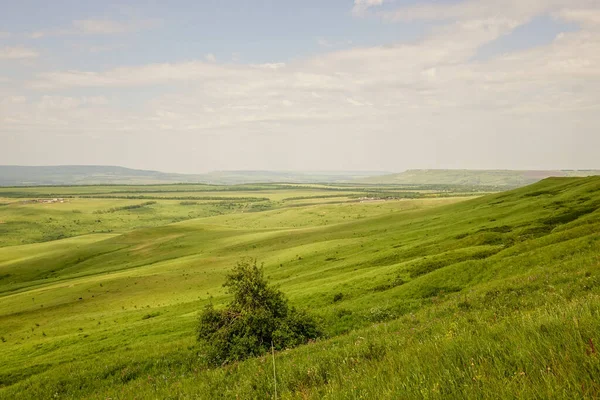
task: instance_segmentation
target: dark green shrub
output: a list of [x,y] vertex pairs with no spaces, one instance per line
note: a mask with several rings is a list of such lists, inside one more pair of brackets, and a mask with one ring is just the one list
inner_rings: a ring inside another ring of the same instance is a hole
[[391,289],[395,287],[400,286],[406,283],[401,277],[397,276],[396,278],[392,280],[382,284],[376,286],[372,289],[376,292],[385,291]]
[[336,312],[336,316],[339,318],[341,318],[345,316],[351,315],[353,314],[352,310],[344,309],[338,309]]
[[466,311],[472,308],[472,304],[467,300],[465,300],[463,301],[458,303],[458,308]]
[[338,302],[342,300],[344,296],[343,293],[339,292],[340,293],[336,293],[333,297],[333,303]]
[[571,209],[566,212],[543,219],[542,222],[547,225],[551,225],[552,226],[562,224],[566,224],[575,220],[581,217],[596,211],[599,208],[593,206],[576,209]]
[[376,344],[369,342],[365,349],[360,350],[360,357],[366,360],[373,361],[378,361],[384,358],[387,352],[387,348],[380,344]]
[[210,303],[201,314],[197,334],[203,355],[209,364],[217,365],[265,354],[273,346],[278,350],[294,347],[321,336],[321,331],[313,316],[289,306],[287,300],[282,292],[268,284],[264,277],[263,270],[257,266],[255,261],[242,260],[227,277],[224,285],[235,298],[223,309],[217,310]]
[[420,290],[420,294],[422,298],[429,298],[438,296],[442,296],[446,294],[451,293],[458,292],[462,290],[462,288],[457,286],[442,286],[432,285],[430,286],[425,286]]
[[156,317],[160,315],[160,312],[153,312],[155,313],[150,313],[143,316],[142,319],[143,320],[150,319]]

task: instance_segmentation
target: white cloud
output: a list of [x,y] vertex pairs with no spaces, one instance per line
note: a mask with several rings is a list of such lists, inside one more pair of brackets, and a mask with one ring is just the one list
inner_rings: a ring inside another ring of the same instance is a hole
[[353,43],[351,40],[334,40],[336,41],[326,39],[324,38],[317,38],[316,41],[318,46],[319,46],[325,49],[329,49],[331,50],[337,48],[337,49],[350,47]]
[[380,6],[383,4],[384,0],[355,0],[354,5],[352,10],[353,14],[357,15],[361,15],[370,8],[373,7]]
[[215,55],[211,53],[205,55],[205,60],[212,63],[216,62],[217,60]]
[[425,3],[401,7],[394,10],[380,13],[381,16],[390,21],[413,21],[417,20],[430,21],[461,21],[494,17],[523,19],[542,12],[547,8],[551,7],[557,0],[530,0],[526,1],[516,0],[505,0],[500,2],[492,0],[464,0],[459,2],[445,3],[433,3],[429,4]]
[[569,22],[573,22],[583,24],[588,27],[593,26],[600,27],[600,9],[564,9],[554,14],[556,17]]
[[107,122],[111,124],[115,124],[114,113],[106,108],[108,100],[102,96],[80,97],[49,95],[44,95],[38,98],[15,95],[0,99],[0,127],[5,128],[4,133],[17,131],[25,134],[31,130],[48,132],[55,141],[57,135],[72,135],[79,131],[88,129],[95,124],[100,113],[103,122],[99,122],[99,127]]
[[[505,55],[485,62],[474,62],[470,60],[479,47],[516,27],[519,22],[492,16],[486,19],[459,21],[437,30],[429,37],[413,44],[386,47],[358,48],[334,52],[313,58],[288,64],[276,63],[256,65],[221,64],[198,61],[179,63],[124,67],[99,72],[85,71],[64,71],[40,74],[31,85],[39,89],[60,89],[76,87],[126,87],[181,84],[181,99],[198,96],[218,114],[218,110],[229,109],[249,101],[267,106],[252,109],[273,116],[272,108],[286,100],[293,102],[299,113],[317,117],[322,111],[322,115],[341,116],[346,114],[342,104],[373,104],[381,112],[387,107],[404,106],[422,109],[446,106],[514,110],[524,101],[522,93],[566,90],[562,103],[572,101],[574,107],[582,102],[593,105],[597,95],[592,89],[596,80],[600,79],[600,37],[585,31],[564,34],[561,39],[547,46]],[[590,80],[577,93],[570,90],[578,79]],[[552,104],[542,97],[535,101],[549,109],[553,109]],[[313,113],[315,98],[319,100],[319,112]],[[193,90],[195,84],[203,87],[198,93]]]
[[48,36],[54,36],[65,35],[70,34],[71,31],[67,30],[64,30],[60,29],[62,30],[42,31],[36,31],[29,34],[28,36],[33,39],[37,39],[42,38]]
[[261,69],[269,69],[274,70],[282,68],[286,66],[286,64],[284,63],[264,63],[262,64],[252,64],[251,66],[252,68]]
[[114,21],[108,20],[103,20],[88,19],[84,20],[77,20],[73,22],[73,26],[76,31],[87,34],[112,34],[123,33],[136,28],[135,24],[126,24]]
[[349,97],[345,99],[348,103],[354,106],[365,106],[365,104],[355,99]]
[[38,109],[50,110],[54,110],[58,109],[63,110],[73,110],[81,107],[92,106],[104,106],[108,104],[108,100],[102,96],[95,96],[87,97],[85,96],[79,97],[57,96],[51,95],[43,95],[37,104]]
[[11,96],[0,98],[0,104],[6,105],[13,104],[21,104],[25,103],[28,99],[24,96],[16,95],[15,96]]
[[151,85],[202,79],[223,75],[224,69],[211,63],[195,61],[175,64],[152,64],[139,67],[122,67],[102,72],[80,71],[68,71],[44,73],[39,75],[39,79],[33,82],[32,87],[46,89],[76,87],[109,87]]
[[424,3],[400,7],[394,10],[379,13],[380,16],[389,21],[444,21],[448,22],[494,18],[501,18],[525,21],[535,16],[551,12],[555,12],[567,19],[572,18],[571,21],[578,22],[592,19],[597,21],[598,4],[596,0],[505,0],[501,1],[491,0],[464,0],[457,2]]
[[8,47],[0,48],[0,59],[27,59],[36,58],[40,55],[36,50],[20,46],[16,46],[14,47]]
[[29,36],[34,39],[37,39],[49,36],[82,35],[109,35],[136,32],[154,28],[160,26],[160,21],[156,20],[145,20],[119,21],[104,19],[86,19],[82,20],[76,20],[72,22],[71,27],[38,31],[30,33]]
[[327,40],[322,38],[318,38],[317,40],[317,44],[322,47],[327,48],[329,48],[333,46],[333,44]]
[[[174,149],[177,161],[185,159],[178,152],[196,147],[209,149],[201,157],[191,153],[189,158],[212,164],[206,168],[226,168],[223,159],[243,159],[243,153],[225,157],[237,145],[241,152],[260,154],[256,158],[280,157],[278,167],[301,168],[304,164],[292,154],[320,154],[332,164],[360,159],[369,153],[378,155],[357,166],[364,168],[369,162],[380,163],[370,167],[392,169],[396,159],[414,160],[412,166],[423,166],[420,160],[441,160],[430,167],[528,167],[509,163],[519,153],[522,160],[549,160],[545,167],[575,167],[583,155],[567,166],[568,156],[590,148],[588,160],[594,160],[591,148],[600,143],[596,130],[600,120],[600,38],[589,20],[592,13],[578,14],[584,1],[569,9],[555,1],[552,9],[540,1],[526,6],[515,3],[502,12],[492,1],[485,7],[473,2],[429,7],[427,12],[404,8],[393,17],[403,19],[426,18],[443,19],[440,7],[448,7],[454,19],[436,26],[427,37],[410,44],[356,48],[319,55],[286,63],[244,64],[197,61],[130,66],[97,71],[64,70],[40,74],[29,84],[43,94],[38,100],[4,105],[0,110],[0,130],[16,132],[51,132],[105,135],[107,143],[129,134],[133,144],[160,143],[163,149],[165,131],[178,143],[185,141],[185,150]],[[581,30],[563,34],[551,43],[474,62],[477,49],[531,19],[538,13],[558,13],[556,17],[581,23]],[[110,98],[126,100],[127,108],[104,98],[94,100],[62,95],[63,91],[87,92],[101,92]],[[344,135],[344,149],[355,151],[351,157],[330,158],[340,146],[340,135]],[[140,87],[151,87],[150,94],[134,102]],[[460,159],[474,160],[472,164],[459,164]],[[280,148],[274,152],[263,152],[268,148]]]
[[86,41],[83,40],[75,43],[69,44],[69,47],[76,51],[80,52],[91,53],[93,54],[110,52],[127,48],[127,45],[124,43],[115,43],[105,44],[93,45]]
[[126,47],[124,44],[118,44],[116,45],[105,45],[93,46],[87,47],[87,51],[91,53],[100,53],[113,51],[123,49]]

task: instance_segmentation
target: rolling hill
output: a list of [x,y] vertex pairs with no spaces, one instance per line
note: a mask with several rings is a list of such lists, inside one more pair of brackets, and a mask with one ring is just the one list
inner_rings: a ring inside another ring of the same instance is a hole
[[[50,219],[79,219],[72,209],[95,216],[99,233],[48,242],[0,248],[0,324],[2,331],[0,377],[0,398],[216,398],[273,398],[276,383],[280,398],[521,398],[596,398],[600,392],[600,257],[600,177],[583,178],[550,178],[523,188],[468,200],[456,199],[405,200],[370,203],[327,204],[285,208],[253,213],[233,212],[125,231],[101,232],[104,215],[120,218],[169,212],[183,204],[162,202],[138,208],[116,207],[108,214],[96,213],[89,198],[47,206]],[[225,273],[245,255],[263,261],[266,277],[288,295],[294,306],[308,309],[321,319],[327,338],[267,357],[259,357],[215,368],[204,365],[194,339],[198,313],[209,301],[219,307],[230,298],[221,286]],[[18,216],[37,205],[8,204]]]

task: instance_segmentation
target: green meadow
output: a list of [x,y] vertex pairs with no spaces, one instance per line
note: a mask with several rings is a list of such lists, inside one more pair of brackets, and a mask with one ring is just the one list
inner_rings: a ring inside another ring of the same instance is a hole
[[[197,398],[271,398],[328,399],[600,398],[600,177],[582,178],[549,178],[524,188],[491,194],[488,188],[377,185],[275,184],[225,186],[195,185],[28,187],[0,188],[0,398],[64,399]],[[244,256],[263,264],[266,277],[289,297],[292,306],[310,311],[320,322],[326,337],[303,346],[218,367],[205,365],[195,340],[199,312],[211,301],[218,309],[231,299],[222,287],[227,272]]]

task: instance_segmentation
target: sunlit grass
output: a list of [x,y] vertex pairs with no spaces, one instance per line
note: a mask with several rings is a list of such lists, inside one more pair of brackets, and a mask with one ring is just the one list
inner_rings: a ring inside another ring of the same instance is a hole
[[[51,398],[178,398],[271,398],[274,390],[270,359],[254,359],[221,368],[209,368],[200,362],[193,338],[199,309],[210,299],[218,306],[228,299],[221,286],[225,272],[242,256],[252,256],[265,263],[265,275],[285,292],[295,306],[308,309],[322,319],[328,339],[276,354],[279,395],[284,398],[592,398],[599,396],[600,356],[596,348],[600,342],[600,178],[547,180],[531,187],[469,200],[404,200],[375,203],[326,204],[253,213],[235,213],[197,218],[166,225],[87,236],[35,244],[0,248],[0,359],[0,397]],[[179,204],[150,205],[160,217]],[[103,201],[102,208],[114,207],[121,200],[75,199],[79,201]]]

